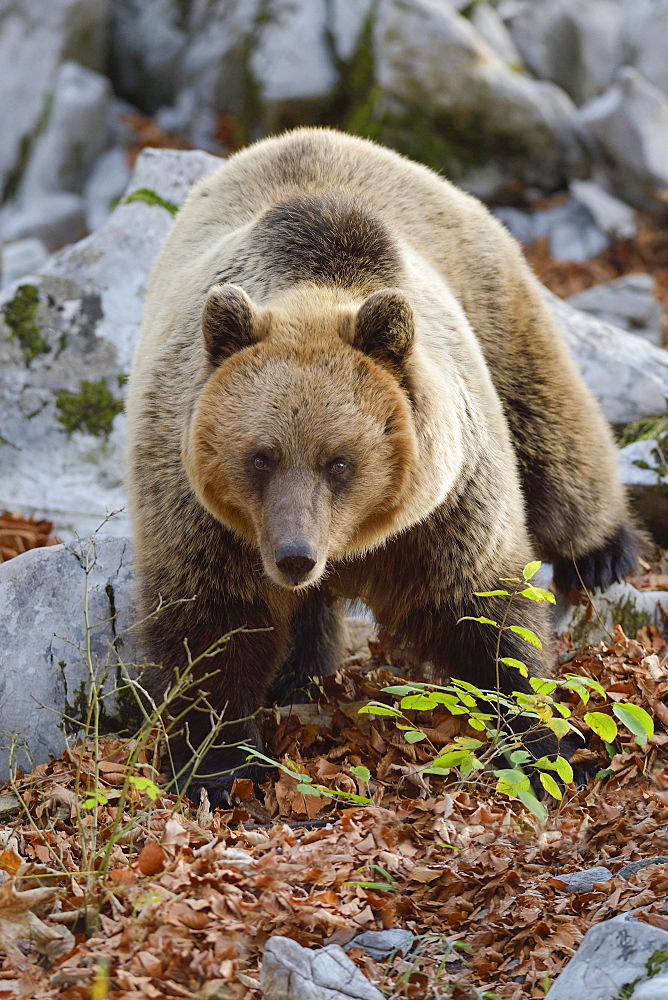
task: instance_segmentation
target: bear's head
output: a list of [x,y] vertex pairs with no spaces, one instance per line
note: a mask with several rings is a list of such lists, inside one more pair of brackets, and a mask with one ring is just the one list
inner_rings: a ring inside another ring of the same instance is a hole
[[406,365],[413,344],[413,315],[403,293],[390,289],[374,292],[359,305],[324,300],[316,288],[305,288],[270,308],[260,309],[239,286],[227,284],[211,288],[203,310],[202,330],[210,373],[195,405],[184,442],[183,461],[196,496],[214,517],[258,547],[267,575],[276,583],[292,589],[315,583],[322,575],[328,562],[373,548],[392,534],[418,463],[418,448],[408,389]]

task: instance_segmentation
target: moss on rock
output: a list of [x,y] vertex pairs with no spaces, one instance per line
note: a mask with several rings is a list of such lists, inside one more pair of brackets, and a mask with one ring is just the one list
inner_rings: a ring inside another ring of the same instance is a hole
[[144,187],[137,190],[128,195],[123,201],[123,204],[128,204],[133,202],[142,201],[148,204],[157,206],[166,210],[174,217],[179,210],[179,206],[169,200],[165,199],[152,189]]
[[51,348],[48,340],[40,328],[37,319],[40,298],[38,289],[35,285],[25,284],[19,286],[13,298],[5,304],[2,311],[3,319],[10,332],[10,338],[19,344],[28,368],[37,356],[50,352]]
[[61,389],[56,398],[56,406],[58,410],[58,419],[69,435],[76,430],[81,430],[97,436],[107,436],[111,433],[114,417],[124,409],[123,401],[112,394],[103,378],[95,382],[81,380],[79,393]]

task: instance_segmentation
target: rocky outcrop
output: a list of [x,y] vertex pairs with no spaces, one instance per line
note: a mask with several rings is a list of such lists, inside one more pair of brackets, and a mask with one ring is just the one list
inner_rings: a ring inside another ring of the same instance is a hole
[[[0,499],[0,508],[47,514],[63,539],[94,532],[109,511],[123,509],[123,394],[139,325],[146,281],[174,212],[195,180],[216,168],[221,161],[205,153],[148,150],[141,156],[124,202],[95,234],[55,254],[36,275],[20,279],[0,293]],[[108,523],[110,533],[128,532],[123,513]]]

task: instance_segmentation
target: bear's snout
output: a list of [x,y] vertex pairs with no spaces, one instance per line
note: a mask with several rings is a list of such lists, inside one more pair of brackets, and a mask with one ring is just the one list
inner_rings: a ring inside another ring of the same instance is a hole
[[317,552],[308,542],[300,540],[294,540],[281,545],[275,552],[275,560],[277,568],[295,584],[302,582],[307,575],[315,566],[317,562]]

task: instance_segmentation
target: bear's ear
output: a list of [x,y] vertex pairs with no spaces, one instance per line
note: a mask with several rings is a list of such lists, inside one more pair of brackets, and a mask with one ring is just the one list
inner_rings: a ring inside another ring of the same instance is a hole
[[414,336],[414,319],[412,309],[403,294],[399,290],[385,289],[374,293],[365,300],[357,313],[352,346],[382,363],[388,363],[396,367],[401,367],[412,344]]
[[259,330],[259,319],[257,311],[252,301],[243,289],[233,284],[216,284],[209,291],[203,308],[202,319],[202,327],[206,350],[212,363],[217,366],[233,354],[257,342]]

